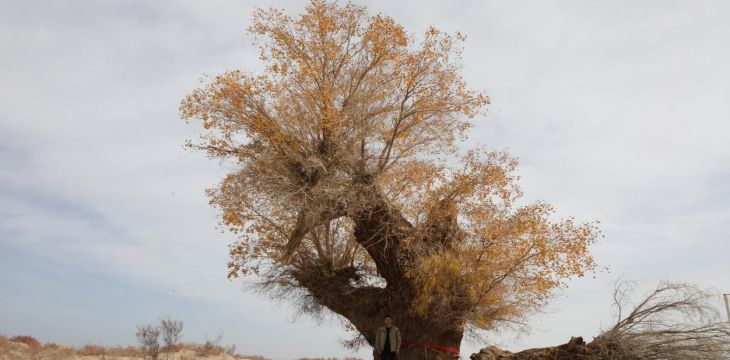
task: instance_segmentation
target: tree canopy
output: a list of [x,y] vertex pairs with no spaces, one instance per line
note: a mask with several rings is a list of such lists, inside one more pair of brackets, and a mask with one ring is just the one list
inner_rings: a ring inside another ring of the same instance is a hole
[[502,322],[518,321],[543,306],[553,290],[565,286],[568,279],[595,270],[596,264],[588,249],[600,236],[596,222],[578,222],[572,217],[556,220],[553,208],[545,202],[522,203],[516,159],[505,151],[458,148],[474,121],[484,116],[489,97],[468,88],[461,74],[461,48],[465,35],[449,34],[430,26],[420,37],[408,32],[392,18],[383,14],[369,15],[363,6],[320,0],[312,0],[301,15],[294,17],[274,8],[256,10],[249,31],[257,42],[265,71],[258,74],[234,69],[208,79],[181,102],[182,118],[200,120],[206,130],[188,146],[206,151],[210,157],[230,160],[234,168],[216,187],[208,190],[211,204],[221,209],[221,223],[238,236],[230,248],[229,277],[252,276],[269,290],[295,291],[309,310],[328,308],[353,322],[362,331],[354,314],[362,303],[340,304],[351,296],[396,294],[412,318],[427,318],[433,323],[490,329]]

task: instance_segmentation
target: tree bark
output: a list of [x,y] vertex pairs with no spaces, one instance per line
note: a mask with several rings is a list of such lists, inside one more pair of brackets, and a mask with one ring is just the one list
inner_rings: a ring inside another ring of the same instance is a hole
[[384,196],[379,196],[372,209],[359,215],[355,220],[355,239],[364,247],[375,262],[378,272],[388,283],[377,303],[378,310],[368,314],[368,319],[357,319],[349,318],[365,337],[370,345],[374,346],[375,334],[378,327],[383,325],[382,320],[386,314],[390,315],[401,332],[403,343],[416,345],[402,345],[399,354],[399,359],[404,360],[427,359],[450,359],[454,356],[444,351],[423,346],[434,345],[459,349],[463,334],[463,327],[461,323],[449,324],[439,324],[430,319],[417,316],[410,311],[415,294],[413,287],[405,273],[414,254],[409,253],[409,249],[403,247],[402,240],[412,235],[413,227],[401,214],[398,210],[390,206]]
[[373,260],[380,276],[384,278],[389,286],[397,286],[406,283],[403,261],[406,255],[402,245],[403,239],[407,237],[413,229],[412,225],[406,220],[398,210],[390,206],[384,196],[375,194],[375,204],[371,208],[356,215],[354,219],[355,224],[354,235],[356,240],[368,253]]
[[[411,282],[406,276],[406,272],[416,254],[409,253],[410,249],[404,247],[404,239],[414,235],[414,227],[397,209],[391,206],[384,195],[373,191],[371,205],[368,210],[351,215],[355,224],[354,233],[355,239],[368,253],[374,262],[378,273],[386,282],[386,287],[365,285],[355,268],[335,268],[331,265],[323,264],[314,264],[292,272],[292,275],[301,286],[307,289],[317,303],[346,318],[365,339],[370,346],[374,348],[376,329],[383,325],[383,320],[386,314],[393,318],[393,322],[400,330],[403,343],[400,349],[398,358],[402,360],[445,359],[455,359],[454,355],[448,352],[427,347],[433,345],[459,349],[463,335],[463,323],[456,320],[452,323],[437,323],[435,319],[423,318],[410,312],[416,293]],[[443,243],[445,238],[435,222],[428,234],[434,236],[440,235],[436,242]],[[464,318],[456,314],[455,319]]]
[[530,349],[514,353],[493,347],[484,348],[479,352],[470,356],[470,360],[597,360],[608,359],[602,355],[600,350],[605,350],[592,343],[586,344],[582,337],[573,337],[565,344],[552,347]]
[[[363,286],[355,269],[333,269],[323,265],[315,265],[293,274],[294,278],[304,287],[317,302],[349,320],[370,346],[374,347],[377,328],[383,325],[384,315],[390,315],[401,332],[403,344],[399,353],[399,360],[445,359],[453,359],[454,355],[448,352],[427,347],[433,345],[459,349],[463,334],[463,325],[459,320],[449,324],[437,323],[434,319],[424,318],[412,313],[412,303],[415,297],[415,292],[410,280],[406,276],[406,271],[415,255],[402,245],[405,238],[413,235],[413,227],[398,210],[390,206],[385,196],[374,192],[372,206],[367,210],[353,216],[355,239],[368,253],[375,263],[378,273],[387,282],[385,287]],[[457,315],[455,319],[463,318]]]
[[374,349],[376,331],[378,327],[383,326],[383,319],[386,314],[393,318],[394,326],[399,328],[402,339],[402,344],[398,356],[400,360],[443,359],[454,359],[453,355],[443,350],[434,349],[426,346],[434,345],[459,349],[463,334],[463,330],[459,328],[452,328],[448,329],[438,325],[426,319],[414,316],[409,313],[407,305],[402,303],[395,306],[390,302],[379,309],[377,315],[373,316],[349,318],[350,320],[365,337],[369,345]]

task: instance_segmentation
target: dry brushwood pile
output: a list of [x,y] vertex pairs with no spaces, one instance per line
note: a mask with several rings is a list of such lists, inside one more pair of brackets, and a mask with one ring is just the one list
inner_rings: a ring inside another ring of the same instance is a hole
[[618,319],[614,326],[599,335],[587,344],[582,337],[573,337],[565,344],[553,347],[533,349],[512,353],[493,347],[482,349],[479,353],[471,355],[471,360],[724,360],[730,359],[730,323],[724,320],[711,301],[718,298],[718,294],[702,290],[695,286],[686,284],[663,283],[626,313],[626,305],[627,287],[622,285],[616,288],[614,299]]

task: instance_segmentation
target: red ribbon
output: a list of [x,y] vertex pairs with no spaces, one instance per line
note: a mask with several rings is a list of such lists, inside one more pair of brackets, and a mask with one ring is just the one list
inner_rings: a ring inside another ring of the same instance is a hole
[[405,346],[412,347],[429,348],[446,352],[450,353],[454,355],[459,356],[459,350],[455,348],[451,347],[443,346],[432,344],[420,344],[414,343],[404,342],[401,344]]

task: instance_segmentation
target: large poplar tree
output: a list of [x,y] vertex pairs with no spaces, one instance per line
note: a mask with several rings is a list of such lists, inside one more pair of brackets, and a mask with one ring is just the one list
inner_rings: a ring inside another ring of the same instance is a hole
[[399,354],[402,360],[430,358],[444,354],[443,348],[458,349],[466,329],[490,329],[519,320],[544,305],[554,289],[565,286],[567,279],[594,270],[596,265],[588,250],[600,235],[594,223],[578,223],[571,218],[555,220],[552,207],[544,202],[524,203],[517,185],[516,159],[505,152],[457,148],[475,118],[483,117],[488,96],[468,88],[460,72],[462,34],[448,34],[431,27],[418,37],[408,32],[388,15],[368,15],[364,6],[319,0],[311,1],[302,14],[294,17],[274,8],[256,10],[249,30],[258,44],[265,70],[259,74],[235,70],[212,77],[182,100],[182,118],[200,120],[206,130],[190,146],[231,163],[232,171],[214,188],[208,191],[212,204],[222,210],[221,223],[237,236],[230,248],[229,278],[248,277],[276,295],[288,295],[306,312],[332,311],[348,321],[370,345],[385,313],[394,316],[407,344]]

